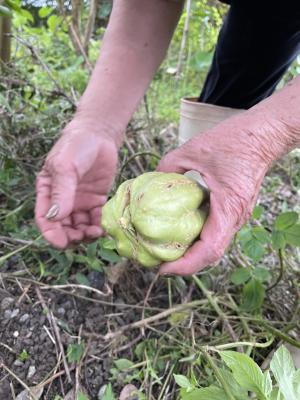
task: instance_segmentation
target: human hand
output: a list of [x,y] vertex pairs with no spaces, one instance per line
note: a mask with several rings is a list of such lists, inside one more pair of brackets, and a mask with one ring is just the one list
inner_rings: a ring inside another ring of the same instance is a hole
[[234,235],[251,215],[254,206],[256,202],[260,185],[271,161],[262,150],[258,139],[255,134],[255,128],[246,123],[247,119],[237,116],[220,124],[203,134],[196,136],[174,151],[167,154],[161,161],[158,167],[158,171],[184,173],[190,170],[199,171],[210,190],[210,207],[209,214],[198,241],[179,259],[173,262],[164,263],[160,269],[160,274],[170,274],[189,275],[195,273],[207,266],[215,263],[221,258]]
[[100,226],[101,209],[105,202],[116,172],[118,152],[117,146],[113,138],[97,128],[97,132],[87,122],[74,119],[64,130],[62,135],[49,153],[42,169],[37,178],[36,185],[36,197],[35,220],[45,239],[55,247],[63,249],[75,242],[94,239],[102,235],[103,231]]

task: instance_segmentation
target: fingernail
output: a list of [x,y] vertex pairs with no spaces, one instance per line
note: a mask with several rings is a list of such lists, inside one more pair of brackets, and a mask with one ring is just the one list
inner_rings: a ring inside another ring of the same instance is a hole
[[56,204],[55,204],[51,206],[46,215],[46,216],[47,219],[51,219],[55,217],[58,214],[59,210],[59,206]]

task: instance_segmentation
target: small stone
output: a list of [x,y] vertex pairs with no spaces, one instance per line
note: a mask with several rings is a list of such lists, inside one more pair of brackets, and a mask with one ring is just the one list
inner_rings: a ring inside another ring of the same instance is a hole
[[21,316],[19,320],[20,323],[23,323],[27,321],[29,317],[29,314],[25,314]]
[[18,331],[14,331],[13,334],[13,335],[16,339],[19,335],[19,332]]
[[5,297],[1,302],[1,309],[4,310],[5,310],[10,307],[13,302],[14,304],[14,299],[11,297]]
[[66,311],[63,307],[59,307],[57,310],[57,313],[61,315],[64,315]]
[[12,310],[10,318],[11,319],[15,318],[19,313],[19,309],[15,309],[13,310]]
[[27,379],[31,379],[35,373],[36,371],[36,367],[33,365],[31,365],[28,370],[27,377]]
[[6,319],[10,319],[11,317],[12,311],[10,310],[5,310],[4,314],[4,318]]
[[22,367],[24,365],[22,361],[18,359],[16,359],[13,364],[15,367]]

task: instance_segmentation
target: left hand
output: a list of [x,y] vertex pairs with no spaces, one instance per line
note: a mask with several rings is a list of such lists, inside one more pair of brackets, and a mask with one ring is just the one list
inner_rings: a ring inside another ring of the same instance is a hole
[[164,263],[160,269],[160,274],[169,274],[188,275],[193,274],[207,266],[215,263],[221,258],[234,235],[250,217],[256,202],[260,186],[270,164],[269,156],[261,150],[266,147],[260,145],[261,135],[256,135],[255,129],[263,129],[259,124],[255,123],[252,129],[247,118],[237,116],[222,123],[210,130],[194,137],[177,149],[166,155],[161,161],[158,167],[158,171],[184,173],[190,170],[196,170],[201,174],[210,191],[210,207],[209,214],[200,236],[200,240],[194,243],[184,256],[173,262]]

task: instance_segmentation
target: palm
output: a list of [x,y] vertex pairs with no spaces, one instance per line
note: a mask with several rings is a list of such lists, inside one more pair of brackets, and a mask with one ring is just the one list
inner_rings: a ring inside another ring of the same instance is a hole
[[[115,174],[117,161],[117,149],[111,141],[103,138],[91,135],[86,136],[74,135],[66,136],[59,140],[50,153],[38,178],[37,185],[36,221],[45,238],[56,247],[64,248],[74,242],[93,239],[103,234],[100,226],[101,208],[105,202]],[[60,209],[58,216],[52,220],[46,218],[47,211],[54,204],[58,204]]]

